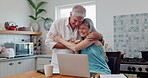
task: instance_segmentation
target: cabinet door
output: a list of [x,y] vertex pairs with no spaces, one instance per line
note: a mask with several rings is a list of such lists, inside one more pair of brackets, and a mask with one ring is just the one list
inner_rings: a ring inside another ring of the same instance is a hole
[[32,59],[25,59],[17,60],[17,67],[16,65],[17,69],[17,73],[22,73],[31,71],[35,70],[35,58],[30,58]]
[[16,68],[16,74],[21,73],[23,73],[26,69],[25,63],[26,64],[24,61],[24,59],[22,60],[18,60],[16,61],[17,65],[16,63],[17,70]]
[[7,76],[7,69],[6,71],[7,67],[7,62],[0,62],[0,77]]
[[24,61],[26,65],[24,66],[26,66],[26,70],[24,71],[28,71],[26,72],[35,70],[35,58],[31,58],[33,59],[25,59],[25,61]]
[[21,73],[27,72],[35,70],[35,58],[30,58],[32,59],[27,59],[13,60],[5,62],[0,62],[0,77],[2,77],[16,74]]
[[16,64],[17,64],[16,61],[8,61],[5,69],[7,73],[7,75],[11,75],[16,74],[17,69]]
[[39,58],[38,56],[37,60],[36,69],[43,69],[45,64],[51,64],[51,57],[43,58]]
[[6,62],[0,62],[0,77],[7,76],[11,75],[16,74],[17,70],[16,64],[17,65],[16,61],[8,61]]

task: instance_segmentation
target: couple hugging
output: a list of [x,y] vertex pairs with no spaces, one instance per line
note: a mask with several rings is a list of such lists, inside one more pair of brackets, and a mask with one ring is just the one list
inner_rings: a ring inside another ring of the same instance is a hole
[[51,49],[52,49],[52,62],[51,62],[54,66],[53,72],[54,71],[58,71],[58,65],[57,58],[57,54],[71,54],[75,53],[79,51],[81,55],[82,54],[87,54],[88,56],[89,65],[90,69],[90,72],[96,72],[102,74],[109,74],[111,73],[109,68],[106,62],[104,54],[102,47],[103,39],[102,41],[103,36],[95,30],[92,20],[88,18],[84,18],[86,15],[86,11],[84,7],[80,5],[75,5],[70,13],[70,17],[66,18],[62,18],[55,21],[53,23],[49,31],[46,36],[45,44]]

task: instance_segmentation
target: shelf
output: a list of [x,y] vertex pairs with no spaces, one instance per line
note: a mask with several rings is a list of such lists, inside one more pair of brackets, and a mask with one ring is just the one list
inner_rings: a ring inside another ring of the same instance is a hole
[[31,35],[41,35],[42,33],[43,32],[38,32],[26,31],[16,31],[4,30],[0,30],[0,34],[22,34],[26,35],[24,34],[28,35],[26,34]]

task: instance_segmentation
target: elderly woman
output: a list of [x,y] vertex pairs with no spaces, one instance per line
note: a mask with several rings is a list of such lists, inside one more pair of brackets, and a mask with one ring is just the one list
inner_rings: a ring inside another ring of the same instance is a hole
[[54,39],[56,42],[60,42],[61,43],[70,49],[74,51],[76,51],[80,50],[81,54],[87,54],[88,56],[90,71],[91,72],[96,72],[100,74],[110,74],[111,72],[105,60],[104,51],[103,53],[102,43],[99,41],[91,41],[86,38],[86,36],[90,34],[91,32],[95,31],[95,28],[94,28],[92,20],[88,19],[90,18],[85,18],[81,25],[79,27],[79,33],[83,40],[81,42],[77,43],[73,43],[66,41],[63,39],[62,38],[60,35],[54,37]]

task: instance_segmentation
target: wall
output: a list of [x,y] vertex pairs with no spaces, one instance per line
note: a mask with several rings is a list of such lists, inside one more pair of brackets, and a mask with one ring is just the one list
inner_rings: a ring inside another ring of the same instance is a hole
[[113,47],[113,16],[120,15],[134,14],[143,13],[148,13],[148,4],[147,6],[148,1],[146,0],[96,0],[97,6],[97,29],[104,35],[105,41],[107,41],[108,44],[109,42],[109,46],[112,47]]
[[[5,42],[6,43],[19,43],[26,42],[30,42],[30,36],[26,35],[20,35],[16,34],[18,35],[10,34],[0,34],[0,46],[3,46]],[[24,41],[22,41],[23,38]]]
[[0,27],[4,26],[4,23],[8,21],[8,22],[13,21],[17,24],[17,25],[23,27],[21,26],[27,27],[29,25],[30,19],[28,16],[30,14],[31,14],[30,8],[28,4],[27,0],[0,0]]

